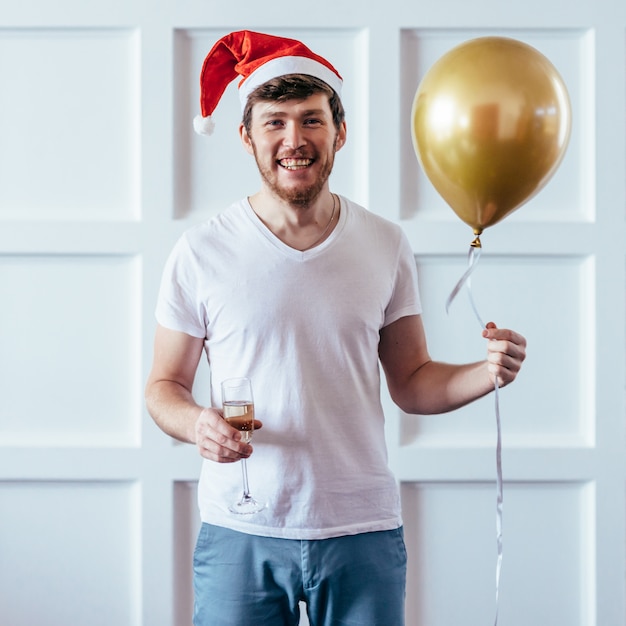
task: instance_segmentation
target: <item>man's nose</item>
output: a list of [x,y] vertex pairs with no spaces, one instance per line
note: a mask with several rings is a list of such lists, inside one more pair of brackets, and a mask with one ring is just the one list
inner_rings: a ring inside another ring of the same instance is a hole
[[288,122],[285,129],[285,133],[283,141],[288,147],[292,149],[296,149],[302,147],[305,142],[304,135],[301,128],[299,124],[295,122]]

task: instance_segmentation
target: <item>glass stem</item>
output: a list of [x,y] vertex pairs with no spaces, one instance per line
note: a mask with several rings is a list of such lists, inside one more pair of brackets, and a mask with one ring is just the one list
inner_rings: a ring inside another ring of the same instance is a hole
[[250,495],[248,483],[247,465],[245,457],[241,459],[242,467],[243,489],[243,499],[246,500],[250,498]]

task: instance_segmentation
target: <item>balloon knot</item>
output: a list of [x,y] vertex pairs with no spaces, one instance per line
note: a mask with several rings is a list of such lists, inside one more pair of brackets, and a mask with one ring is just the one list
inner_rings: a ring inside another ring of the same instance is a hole
[[477,235],[470,245],[474,248],[482,248],[482,246],[479,235]]

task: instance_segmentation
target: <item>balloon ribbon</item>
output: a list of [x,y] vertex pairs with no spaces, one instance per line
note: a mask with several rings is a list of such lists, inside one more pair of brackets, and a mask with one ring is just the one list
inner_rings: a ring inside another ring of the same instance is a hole
[[[499,382],[497,376],[494,381],[495,403],[495,412],[497,431],[496,456],[496,468],[497,472],[496,489],[496,538],[497,546],[495,616],[494,626],[498,625],[498,614],[500,579],[502,563],[502,524],[503,502],[502,458],[502,446],[501,423],[499,404]],[[486,328],[476,307],[471,288],[471,276],[476,268],[481,255],[482,247],[478,235],[470,246],[468,257],[468,268],[459,280],[446,301],[446,312],[449,312],[450,305],[464,286],[466,286],[471,306],[476,318],[482,329]]]

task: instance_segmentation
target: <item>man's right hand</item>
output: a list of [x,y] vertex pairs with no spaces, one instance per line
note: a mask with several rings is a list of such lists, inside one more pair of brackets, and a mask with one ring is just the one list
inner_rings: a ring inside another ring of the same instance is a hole
[[[221,411],[213,408],[204,408],[199,415],[195,425],[196,445],[201,456],[210,460],[221,463],[232,463],[248,457],[253,453],[253,446],[240,440],[242,435],[240,431],[230,426],[224,418]],[[260,420],[255,420],[254,429],[256,430],[262,427]]]

